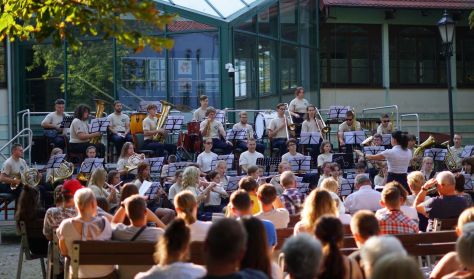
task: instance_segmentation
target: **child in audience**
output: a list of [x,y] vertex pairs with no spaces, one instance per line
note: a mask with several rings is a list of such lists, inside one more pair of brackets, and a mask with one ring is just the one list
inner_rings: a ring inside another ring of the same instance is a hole
[[274,208],[273,204],[277,198],[276,190],[274,186],[268,183],[260,186],[257,192],[257,196],[261,211],[254,215],[256,217],[259,219],[271,221],[275,226],[276,229],[280,229],[287,228],[289,221],[289,212],[284,208]]
[[[258,202],[257,193],[258,184],[256,180],[251,176],[250,175],[246,177],[243,177],[239,182],[239,189],[246,191],[249,195],[251,199],[252,203],[252,215],[257,214],[261,210],[260,206]],[[252,167],[253,166],[249,167],[249,172]]]
[[[399,189],[400,193],[401,204],[400,209],[402,213],[408,217],[413,220],[418,224],[419,220],[419,218],[418,214],[416,210],[413,206],[408,206],[406,205],[406,201],[408,193],[403,186],[399,183],[395,181],[390,182],[386,185],[391,185],[396,187]],[[376,211],[376,217],[388,212],[387,208],[383,208]]]
[[197,220],[197,207],[198,203],[194,195],[190,191],[184,190],[179,193],[175,196],[174,203],[178,218],[181,218],[185,220],[186,224],[191,230],[191,241],[204,241],[207,233],[212,223]]

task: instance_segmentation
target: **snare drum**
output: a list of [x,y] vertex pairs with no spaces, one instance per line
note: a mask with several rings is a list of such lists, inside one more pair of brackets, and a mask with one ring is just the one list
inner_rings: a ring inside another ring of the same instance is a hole
[[192,121],[188,123],[187,124],[187,131],[188,135],[199,135],[200,133],[200,122],[198,121]]
[[254,123],[255,129],[255,131],[257,139],[262,139],[265,135],[266,137],[266,132],[270,125],[271,120],[275,119],[278,117],[278,113],[275,111],[266,111],[264,112],[260,112],[256,114]]
[[139,112],[135,113],[132,113],[130,117],[130,130],[131,134],[143,133],[143,120],[146,118],[147,114],[143,112]]

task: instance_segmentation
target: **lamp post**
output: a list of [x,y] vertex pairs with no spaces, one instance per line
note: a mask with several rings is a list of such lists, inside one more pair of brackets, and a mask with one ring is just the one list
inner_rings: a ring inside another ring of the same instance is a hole
[[449,105],[449,117],[450,139],[453,140],[454,136],[453,112],[452,95],[451,67],[450,59],[453,54],[452,46],[454,33],[455,23],[450,16],[446,10],[445,10],[442,18],[438,21],[437,25],[443,42],[443,53],[446,58],[447,80],[448,91]]

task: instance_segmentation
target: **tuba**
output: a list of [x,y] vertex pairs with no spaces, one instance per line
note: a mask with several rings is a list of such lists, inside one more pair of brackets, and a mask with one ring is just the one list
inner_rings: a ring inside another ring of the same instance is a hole
[[424,150],[429,147],[435,144],[436,143],[435,139],[431,134],[429,137],[414,150],[412,160],[414,160],[413,164],[414,168],[418,170],[421,166],[421,164],[420,162],[424,155]]
[[[160,102],[162,105],[161,113],[159,114],[159,118],[156,125],[156,130],[157,130],[161,129],[164,125],[166,120],[167,119],[171,109],[174,105],[166,101],[162,100],[160,100]],[[158,134],[153,137],[154,142],[155,141],[165,142],[165,139],[163,135]]]
[[[96,109],[96,114],[95,116],[96,118],[100,118],[104,112],[105,108],[105,101],[100,99],[95,99]],[[100,142],[101,138],[100,136],[98,137],[92,138],[90,141],[91,144],[97,144]]]
[[440,144],[444,146],[447,148],[447,152],[445,157],[444,162],[447,168],[451,171],[458,169],[460,169],[460,167],[457,163],[454,155],[451,151],[449,144],[449,140],[444,142]]
[[38,170],[34,168],[30,168],[22,173],[21,176],[21,181],[23,185],[27,185],[33,187],[34,187],[38,185],[41,179],[41,176]]

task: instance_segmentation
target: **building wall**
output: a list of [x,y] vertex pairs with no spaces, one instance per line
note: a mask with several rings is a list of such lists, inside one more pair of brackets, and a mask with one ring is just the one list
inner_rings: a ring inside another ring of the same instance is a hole
[[[9,139],[9,130],[10,130],[8,118],[10,117],[8,101],[8,92],[6,88],[2,88],[1,90],[0,88],[0,146],[3,146]],[[7,149],[4,153],[9,151]]]

